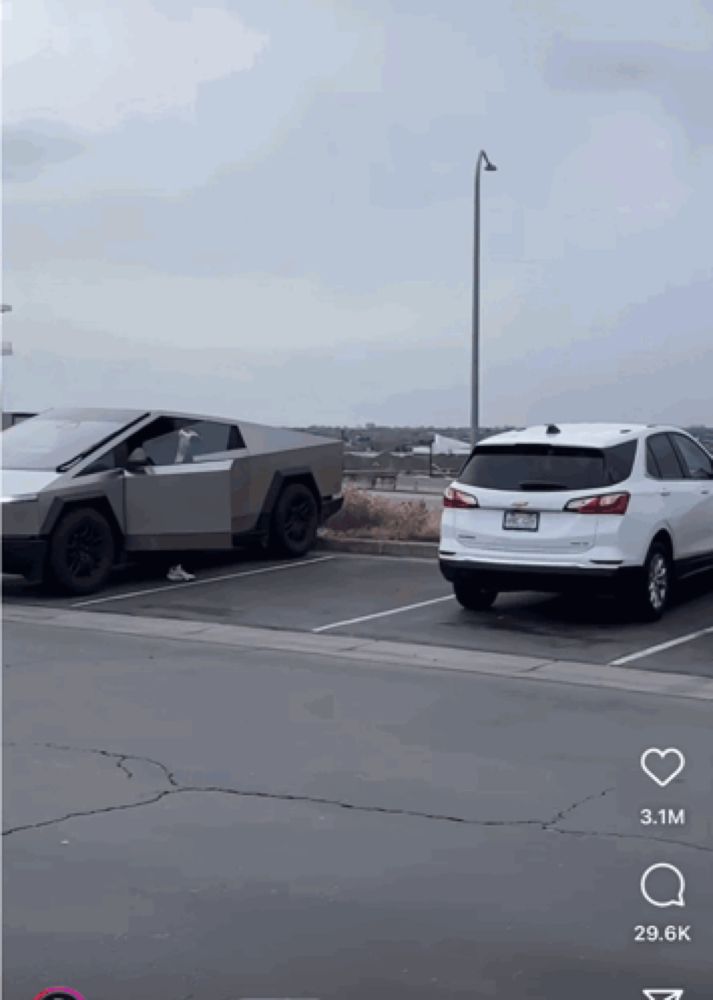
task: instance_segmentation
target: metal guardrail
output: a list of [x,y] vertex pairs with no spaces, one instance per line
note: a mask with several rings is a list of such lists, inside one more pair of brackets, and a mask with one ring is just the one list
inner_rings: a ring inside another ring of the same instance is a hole
[[390,488],[395,490],[399,473],[392,473],[380,471],[371,472],[366,470],[344,470],[343,475],[344,481],[374,489],[381,488]]
[[383,472],[378,470],[346,470],[343,475],[344,485],[352,485],[360,489],[410,493],[419,493],[425,496],[439,495],[452,480],[452,476],[435,476],[431,477],[402,473]]

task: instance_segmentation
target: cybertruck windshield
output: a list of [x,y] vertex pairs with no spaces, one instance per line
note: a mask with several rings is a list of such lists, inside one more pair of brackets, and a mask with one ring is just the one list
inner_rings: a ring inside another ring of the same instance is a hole
[[66,465],[99,445],[121,431],[141,416],[135,412],[102,410],[51,410],[10,427],[2,433],[2,467],[8,469],[41,470],[52,471]]

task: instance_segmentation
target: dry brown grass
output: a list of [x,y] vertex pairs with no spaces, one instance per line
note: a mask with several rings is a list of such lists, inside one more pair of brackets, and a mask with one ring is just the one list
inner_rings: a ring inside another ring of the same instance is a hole
[[351,537],[387,540],[420,541],[437,541],[439,536],[440,511],[430,510],[423,501],[409,501],[395,502],[352,487],[344,489],[344,504],[341,510],[327,522],[328,533]]

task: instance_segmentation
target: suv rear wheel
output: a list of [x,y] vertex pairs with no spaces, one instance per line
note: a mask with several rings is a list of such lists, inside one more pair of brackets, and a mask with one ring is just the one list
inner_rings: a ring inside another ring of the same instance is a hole
[[91,507],[81,507],[70,511],[61,518],[50,539],[48,554],[48,567],[51,579],[63,591],[77,595],[88,594],[98,589],[106,582],[115,561],[116,548],[112,528],[104,515]]
[[650,548],[641,571],[637,576],[632,595],[632,604],[637,616],[643,620],[652,622],[660,619],[670,604],[673,584],[672,560],[666,545],[661,542],[654,542]]
[[483,610],[490,608],[498,596],[497,591],[461,581],[455,581],[453,585],[454,593],[457,600],[465,609],[474,611]]
[[286,485],[279,497],[273,515],[270,541],[278,553],[291,557],[304,556],[315,543],[319,517],[318,506],[314,495],[308,487],[301,483],[294,483]]

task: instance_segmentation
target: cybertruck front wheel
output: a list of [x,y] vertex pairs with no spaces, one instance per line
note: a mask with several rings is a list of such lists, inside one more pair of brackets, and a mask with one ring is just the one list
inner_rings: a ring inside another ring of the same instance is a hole
[[101,513],[90,507],[82,507],[70,511],[61,518],[50,539],[48,554],[48,568],[51,582],[64,592],[76,595],[85,595],[98,590],[107,580],[114,564],[116,549],[113,533],[110,524]]
[[319,518],[318,506],[314,496],[310,489],[301,483],[293,483],[287,485],[279,496],[273,515],[270,539],[271,547],[279,554],[290,557],[298,557],[306,554],[315,543]]

